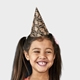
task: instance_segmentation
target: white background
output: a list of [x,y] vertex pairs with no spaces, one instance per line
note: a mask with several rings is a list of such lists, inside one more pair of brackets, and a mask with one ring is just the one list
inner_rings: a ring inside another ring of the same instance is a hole
[[36,6],[38,8],[47,27],[49,31],[50,32],[55,36],[56,40],[59,44],[61,49],[61,54],[63,63],[62,67],[62,71],[61,80],[80,80],[80,37],[79,33],[80,29],[79,30],[80,24],[80,4],[79,0],[0,0],[0,80],[10,80],[11,76],[12,68],[15,52],[16,46],[18,42],[21,37],[26,36],[30,33],[32,25],[33,17]]

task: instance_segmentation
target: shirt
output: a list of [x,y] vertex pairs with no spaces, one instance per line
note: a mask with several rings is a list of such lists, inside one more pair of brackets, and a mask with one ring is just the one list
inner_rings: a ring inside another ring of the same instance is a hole
[[29,80],[29,77],[28,77],[23,80]]

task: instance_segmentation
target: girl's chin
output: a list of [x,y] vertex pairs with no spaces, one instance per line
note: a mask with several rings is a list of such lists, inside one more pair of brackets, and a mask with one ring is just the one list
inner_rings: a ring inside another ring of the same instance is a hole
[[43,73],[48,72],[48,69],[46,68],[40,68],[36,69],[38,71],[36,72]]

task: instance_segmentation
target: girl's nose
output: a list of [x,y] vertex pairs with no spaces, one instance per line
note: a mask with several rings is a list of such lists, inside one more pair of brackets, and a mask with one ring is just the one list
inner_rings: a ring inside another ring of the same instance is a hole
[[45,52],[41,52],[39,56],[40,59],[46,59],[46,55]]

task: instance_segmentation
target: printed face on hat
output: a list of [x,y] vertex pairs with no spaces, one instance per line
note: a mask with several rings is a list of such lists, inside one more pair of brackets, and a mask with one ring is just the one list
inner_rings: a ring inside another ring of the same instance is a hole
[[37,72],[42,73],[48,72],[49,68],[53,65],[55,57],[54,50],[53,45],[52,47],[52,42],[51,41],[47,39],[43,39],[42,41],[36,40],[32,42],[31,47],[30,45],[29,53],[25,52],[25,56],[27,60],[29,60],[32,67],[33,72]]

